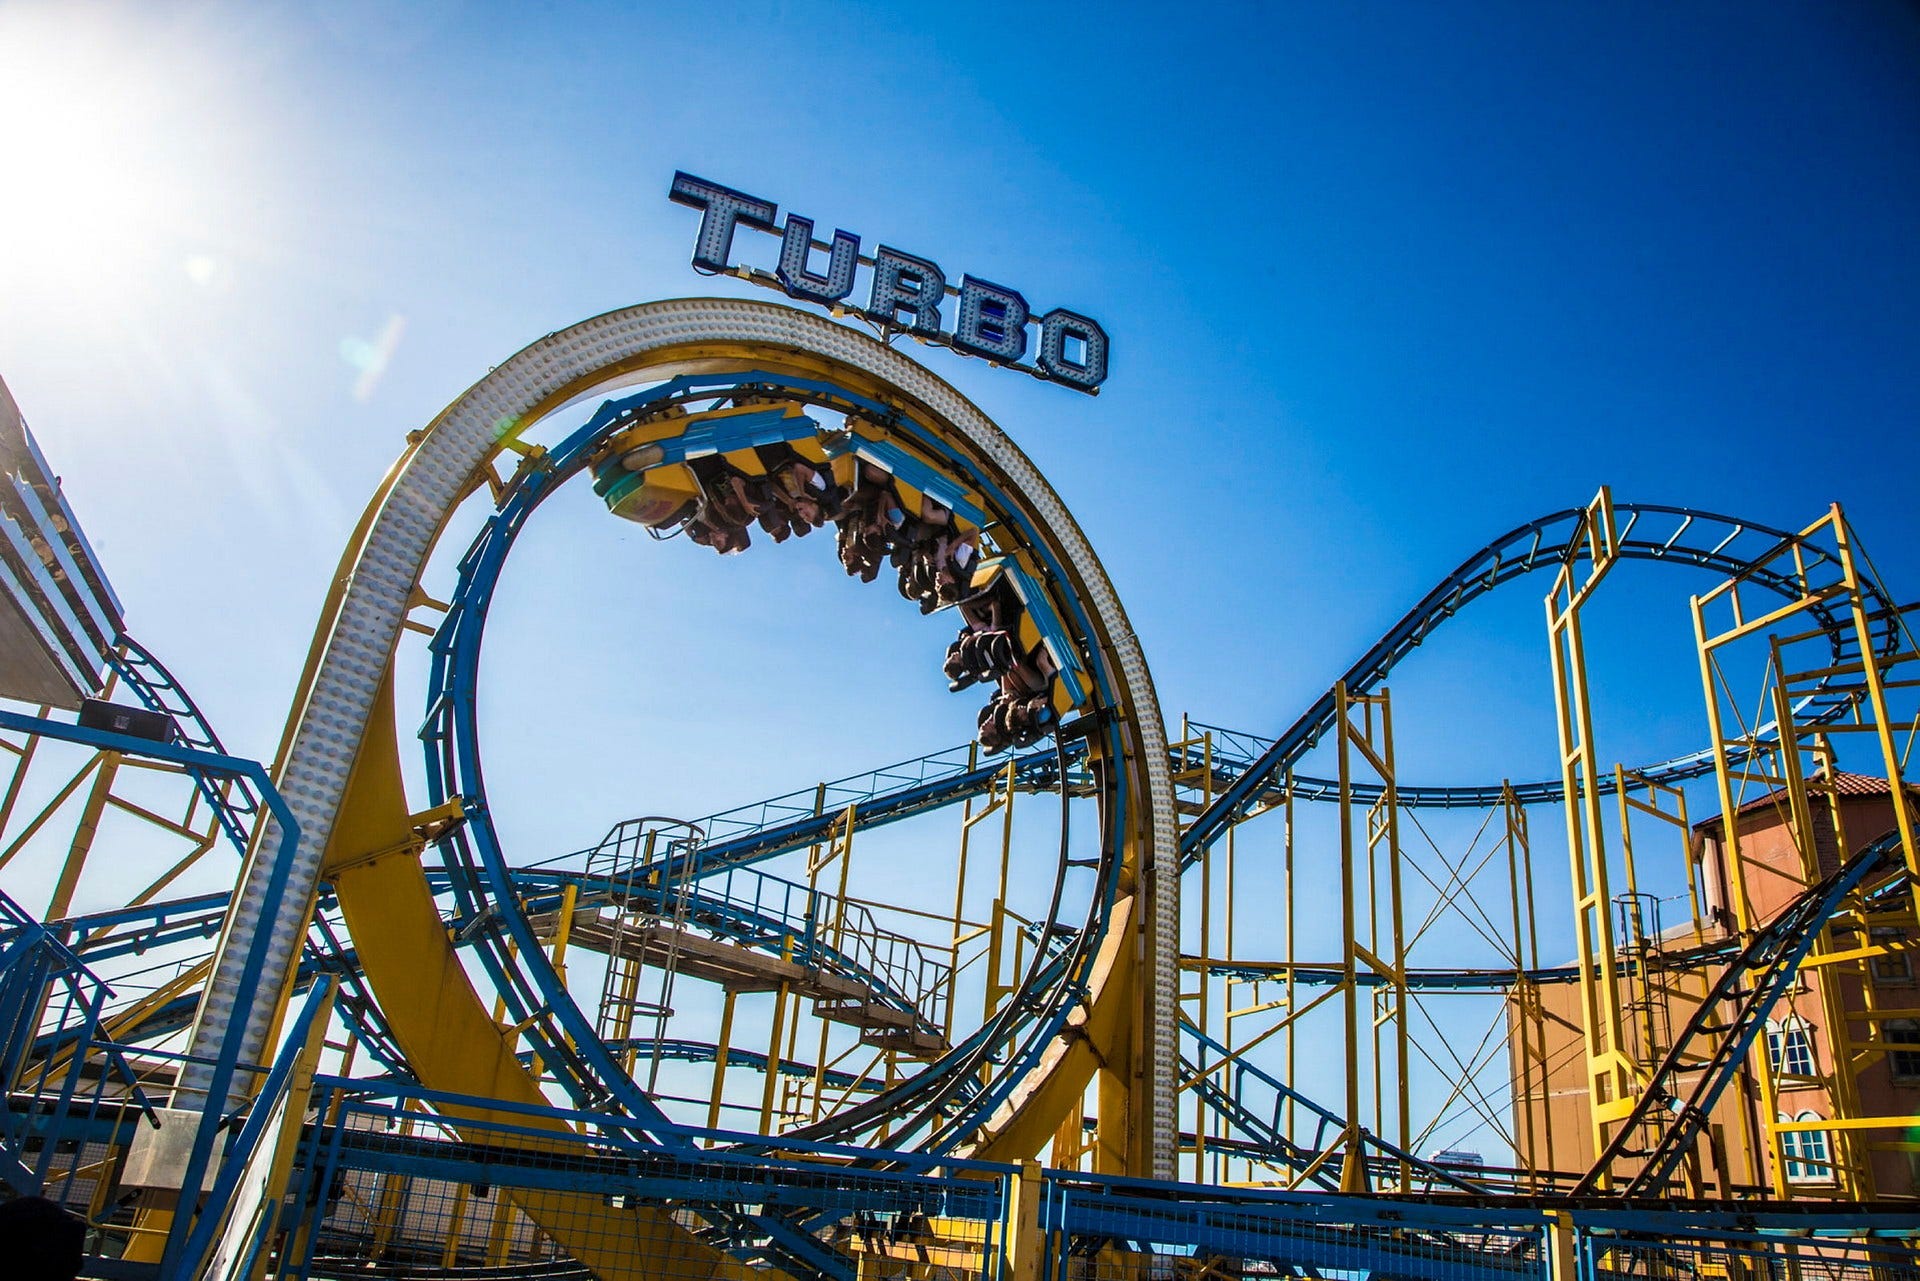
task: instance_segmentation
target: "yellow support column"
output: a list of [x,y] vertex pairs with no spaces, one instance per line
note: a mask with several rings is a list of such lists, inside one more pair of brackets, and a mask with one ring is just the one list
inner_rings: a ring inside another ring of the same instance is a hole
[[[957,851],[952,929],[943,1028],[944,1039],[949,1046],[953,1043],[954,1021],[957,1004],[959,974],[961,969],[960,948],[978,934],[964,928],[971,830],[973,825],[974,801],[969,797],[963,804],[962,819]],[[968,744],[968,772],[978,768],[979,746],[977,740]]]
[[1528,972],[1539,967],[1527,813],[1508,782],[1503,780],[1502,790],[1514,947],[1515,980],[1512,992],[1512,1056],[1516,1085],[1521,1167],[1527,1171],[1531,1188],[1539,1189],[1543,1174],[1554,1170],[1549,1100],[1545,1013],[1537,984]]
[[[1368,1034],[1373,1081],[1375,1129],[1391,1129],[1398,1147],[1411,1146],[1408,1014],[1410,1004],[1401,887],[1401,859],[1389,692],[1355,696],[1341,683],[1335,686],[1338,731],[1343,953],[1340,989],[1344,999],[1348,1076],[1345,1151],[1341,1184],[1348,1190],[1366,1190],[1370,1182],[1365,1167],[1360,1084],[1360,979],[1362,968],[1370,976]],[[1355,805],[1353,775],[1356,759],[1380,781],[1380,798],[1363,810]],[[1362,844],[1366,854],[1367,942],[1359,940],[1355,903],[1362,894],[1355,864]],[[1387,888],[1384,928],[1378,890],[1378,877],[1383,861]],[[1411,1166],[1398,1162],[1399,1183],[1403,1191],[1411,1188]],[[1395,1086],[1390,1114],[1385,1086],[1390,1056]],[[1356,843],[1355,821],[1365,824],[1365,835]],[[1289,1022],[1303,1011],[1289,1009]]]
[[[1894,737],[1895,723],[1888,703],[1886,678],[1882,667],[1891,665],[1890,659],[1877,653],[1872,639],[1874,630],[1865,608],[1865,579],[1858,561],[1855,542],[1839,505],[1833,504],[1830,515],[1847,595],[1849,614],[1859,644],[1861,673],[1872,718],[1871,723],[1887,781],[1895,798],[1894,811],[1906,868],[1916,884],[1920,884],[1920,839],[1912,806],[1906,799],[1902,777],[1907,755]],[[1912,658],[1912,637],[1907,634],[1904,616],[1893,621],[1907,642],[1907,652],[1896,662]],[[1920,921],[1920,895],[1912,895],[1910,909]]]
[[1577,1231],[1570,1212],[1562,1210],[1548,1212],[1546,1224],[1549,1281],[1580,1281],[1578,1262]]
[[729,985],[724,992],[720,1029],[716,1040],[714,1066],[712,1077],[712,1095],[706,1125],[712,1131],[720,1128],[725,1081],[737,994],[735,989]]
[[1043,1172],[1038,1162],[1027,1160],[1021,1162],[1016,1173],[1008,1175],[1007,1203],[1008,1207],[997,1281],[1039,1281],[1044,1273],[1045,1240],[1040,1227],[1040,1204],[1044,1193]]
[[[1577,553],[1563,565],[1545,602],[1554,684],[1556,716],[1575,915],[1575,949],[1580,981],[1583,1035],[1593,1147],[1597,1154],[1609,1143],[1609,1129],[1632,1112],[1641,1083],[1625,1043],[1621,1003],[1621,975],[1612,925],[1608,865],[1580,612],[1617,558],[1617,538],[1610,492],[1604,487],[1584,514],[1574,543],[1582,544],[1590,567],[1583,581],[1576,576]],[[1600,1187],[1610,1186],[1610,1174],[1602,1171]]]
[[[791,994],[791,985],[783,981],[774,995],[773,1017],[770,1029],[760,1112],[760,1134],[771,1135],[775,1133],[774,1124],[775,1106],[782,1065],[781,1042],[786,1023]],[[793,942],[790,936],[783,945],[782,959],[790,962],[793,958]]]
[[1363,1141],[1359,1126],[1360,1110],[1358,968],[1355,903],[1359,885],[1354,866],[1355,852],[1350,813],[1352,805],[1349,699],[1344,681],[1335,686],[1338,733],[1338,780],[1340,817],[1341,917],[1343,946],[1340,988],[1343,997],[1346,1071],[1345,1128],[1341,1141],[1342,1157],[1341,1189],[1346,1192],[1364,1192],[1369,1190]]
[[[1295,871],[1294,774],[1290,766],[1285,777],[1283,832],[1286,909],[1286,943],[1289,962],[1298,961],[1297,904]],[[1296,1052],[1296,1028],[1291,1016],[1299,1008],[1297,1002],[1295,966],[1290,962],[1285,972],[1285,1007],[1290,1017],[1285,1030],[1285,1059],[1290,1083],[1298,1080]],[[1286,1135],[1290,1140],[1294,1137],[1297,1114],[1297,1101],[1290,1096],[1286,1103]],[[1229,1016],[1227,1049],[1232,1053],[1231,1032],[1233,1025]]]
[[[40,735],[29,735],[23,746],[17,747],[10,743],[0,744],[17,756],[4,796],[0,801],[0,836],[4,836],[41,739]],[[35,714],[42,719],[48,718],[52,710],[48,705],[41,705]]]
[[73,836],[46,914],[47,921],[64,919],[69,913],[81,873],[88,857],[115,778],[123,758],[119,753],[108,751],[100,754],[92,785],[80,819]]

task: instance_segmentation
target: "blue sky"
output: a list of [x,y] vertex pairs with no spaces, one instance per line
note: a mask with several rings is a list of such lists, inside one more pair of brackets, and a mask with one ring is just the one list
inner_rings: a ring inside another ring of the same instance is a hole
[[[1448,5],[1102,6],[1052,18],[1020,5],[0,5],[0,160],[11,169],[0,225],[0,364],[126,598],[132,629],[178,668],[239,751],[270,754],[329,573],[354,517],[409,431],[525,342],[602,310],[665,296],[758,292],[688,270],[696,215],[665,198],[679,167],[791,209],[1099,318],[1113,337],[1113,376],[1096,400],[931,351],[924,358],[996,417],[1050,476],[1100,551],[1143,639],[1167,710],[1263,733],[1281,728],[1440,575],[1493,535],[1611,484],[1620,498],[1694,505],[1798,527],[1840,499],[1897,590],[1920,586],[1912,480],[1920,463],[1920,14],[1888,0],[1847,5]],[[726,562],[610,529],[586,495],[530,537],[490,635],[505,753],[527,840],[567,849],[636,810],[696,813],[964,739],[972,713],[933,679],[943,636],[796,548]],[[1546,775],[1553,765],[1539,584],[1512,588],[1407,666],[1402,761],[1425,782]],[[1706,581],[1660,575],[1623,584],[1596,617],[1604,756],[1643,760],[1702,741],[1684,598]],[[847,697],[796,734],[758,728],[799,670]],[[741,254],[771,266],[771,240],[748,237]]]

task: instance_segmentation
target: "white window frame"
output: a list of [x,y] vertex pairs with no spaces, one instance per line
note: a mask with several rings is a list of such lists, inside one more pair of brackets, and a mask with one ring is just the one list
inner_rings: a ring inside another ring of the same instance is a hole
[[[1818,1079],[1818,1058],[1814,1047],[1812,1026],[1798,1013],[1790,1013],[1784,1019],[1767,1021],[1766,1032],[1769,1065],[1776,1079],[1791,1077],[1808,1080]],[[1795,1064],[1805,1063],[1804,1071]]]
[[[1878,985],[1912,986],[1914,982],[1911,954],[1904,950],[1896,950],[1871,958],[1870,967],[1873,982]],[[1904,940],[1906,931],[1898,927],[1875,926],[1870,931],[1870,941],[1877,944]]]
[[[1835,1181],[1830,1132],[1825,1130],[1781,1131],[1779,1148],[1787,1182],[1795,1184],[1831,1183]],[[1791,1119],[1784,1113],[1777,1114],[1777,1120],[1784,1123],[1790,1120],[1800,1122],[1824,1120],[1812,1110],[1803,1110]]]

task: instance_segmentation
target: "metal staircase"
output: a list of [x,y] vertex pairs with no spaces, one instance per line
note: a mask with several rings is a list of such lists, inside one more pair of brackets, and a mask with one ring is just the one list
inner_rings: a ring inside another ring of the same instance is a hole
[[[608,959],[595,1025],[606,1043],[623,1047],[624,1065],[631,1075],[640,1045],[632,1033],[636,1022],[651,1020],[648,1090],[655,1089],[668,1022],[673,1015],[672,998],[693,892],[693,873],[704,834],[699,827],[668,818],[641,819],[628,838],[596,852],[588,861],[589,878],[605,884],[604,899],[615,908],[605,949]],[[651,966],[659,972],[658,984],[652,1000],[641,1000],[644,971]]]
[[[1628,1118],[1575,1189],[1576,1195],[1594,1192],[1622,1158],[1644,1158],[1640,1172],[1614,1185],[1625,1198],[1659,1194],[1696,1143],[1719,1097],[1733,1079],[1774,1006],[1790,987],[1800,964],[1842,902],[1877,873],[1898,867],[1904,851],[1897,831],[1868,846],[1824,880],[1804,892],[1752,937],[1745,948],[1727,964],[1658,1066]],[[1638,1148],[1635,1142],[1651,1130],[1659,1135],[1647,1148]],[[1695,1047],[1711,1046],[1703,1057]]]

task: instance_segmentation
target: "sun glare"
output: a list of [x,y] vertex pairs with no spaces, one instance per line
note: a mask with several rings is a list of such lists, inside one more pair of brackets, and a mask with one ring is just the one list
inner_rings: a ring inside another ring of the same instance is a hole
[[[92,15],[75,20],[71,10],[0,11],[0,281],[33,295],[48,289],[94,293],[134,272],[152,269],[159,255],[179,255],[182,239],[194,233],[193,185],[181,161],[190,150],[175,133],[181,123],[177,92],[146,57],[138,56],[130,36]],[[175,67],[177,77],[194,73]]]

